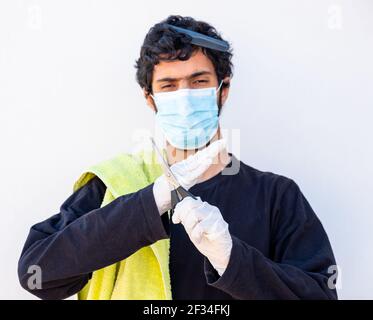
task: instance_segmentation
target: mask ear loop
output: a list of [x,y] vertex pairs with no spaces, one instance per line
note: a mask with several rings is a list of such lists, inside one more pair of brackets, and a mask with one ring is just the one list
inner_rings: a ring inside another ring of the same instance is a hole
[[219,101],[218,110],[218,115],[219,117],[221,112],[222,106],[222,102],[221,104],[222,96],[222,91],[220,90],[224,82],[223,80],[222,80],[216,92],[220,91],[219,92],[219,98],[218,103]]
[[224,82],[223,80],[222,80],[219,86],[216,91],[217,92],[220,90]]
[[152,99],[154,104],[155,112],[156,114],[158,112],[155,101],[155,99],[153,95],[154,94],[149,93],[149,97],[150,95]]
[[[216,89],[216,93],[220,92],[219,93],[219,99],[218,112],[218,116],[220,115],[221,107],[223,107],[219,105],[221,105],[221,99],[222,91],[220,90],[224,82],[223,79],[220,83],[219,87]],[[211,140],[207,142],[206,147],[208,147],[210,145],[211,141]]]

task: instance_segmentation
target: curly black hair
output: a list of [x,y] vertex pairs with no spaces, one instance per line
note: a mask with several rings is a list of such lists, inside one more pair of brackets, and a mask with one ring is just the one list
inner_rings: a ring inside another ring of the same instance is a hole
[[[156,24],[150,29],[145,38],[140,51],[140,56],[135,65],[137,82],[148,93],[152,93],[152,83],[154,66],[161,61],[184,60],[188,60],[192,54],[198,49],[202,49],[203,53],[211,60],[214,66],[219,82],[225,78],[233,76],[232,51],[231,47],[227,52],[223,52],[201,47],[191,44],[191,37],[180,33],[165,25],[168,24],[198,32],[220,40],[223,40],[219,33],[209,24],[205,22],[196,20],[191,17],[185,17],[177,15],[171,15],[166,19]],[[229,86],[229,83],[224,83],[223,86]]]

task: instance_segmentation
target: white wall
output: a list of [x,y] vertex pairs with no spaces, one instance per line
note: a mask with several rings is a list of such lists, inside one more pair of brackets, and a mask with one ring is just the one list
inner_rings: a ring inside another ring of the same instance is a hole
[[372,206],[373,178],[372,122],[373,82],[373,23],[372,16],[373,2],[368,0],[334,1],[321,0],[243,1],[41,1],[1,0],[0,5],[0,58],[1,230],[0,234],[1,284],[0,299],[34,298],[19,287],[16,271],[17,260],[30,226],[58,212],[60,204],[70,195],[74,181],[87,166],[122,151],[131,150],[136,129],[153,126],[153,115],[145,105],[135,78],[134,62],[146,32],[155,23],[173,13],[192,16],[212,23],[233,43],[235,70],[230,99],[223,114],[223,128],[241,129],[241,159],[252,166],[286,175],[296,180],[326,228],[342,271],[342,287],[339,291],[340,298],[373,298],[373,240],[372,236],[373,218]]

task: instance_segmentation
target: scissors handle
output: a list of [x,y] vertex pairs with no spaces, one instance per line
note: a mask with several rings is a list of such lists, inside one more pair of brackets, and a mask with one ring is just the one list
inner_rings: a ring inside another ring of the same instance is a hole
[[171,191],[171,205],[173,209],[174,209],[177,203],[181,201],[188,196],[194,198],[192,199],[197,199],[193,194],[181,186],[179,186],[179,187]]

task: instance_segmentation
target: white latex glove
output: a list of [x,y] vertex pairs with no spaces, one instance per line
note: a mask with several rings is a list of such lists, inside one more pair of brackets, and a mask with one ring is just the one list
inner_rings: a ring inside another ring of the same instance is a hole
[[[212,163],[214,158],[226,147],[226,142],[223,138],[212,143],[207,147],[199,151],[185,159],[172,165],[170,168],[173,173],[180,184],[187,190],[200,181],[200,179],[203,174],[209,167]],[[160,214],[162,214],[171,208],[171,191],[174,188],[168,182],[164,174],[162,175],[154,181],[153,192],[156,203]]]
[[202,202],[200,198],[196,200],[190,197],[186,197],[176,205],[172,219],[173,223],[182,223],[191,241],[202,254],[207,257],[214,268],[215,268],[221,277],[228,265],[232,248],[232,238],[228,229],[228,224],[223,218],[220,211],[217,207],[213,206],[206,202]]

